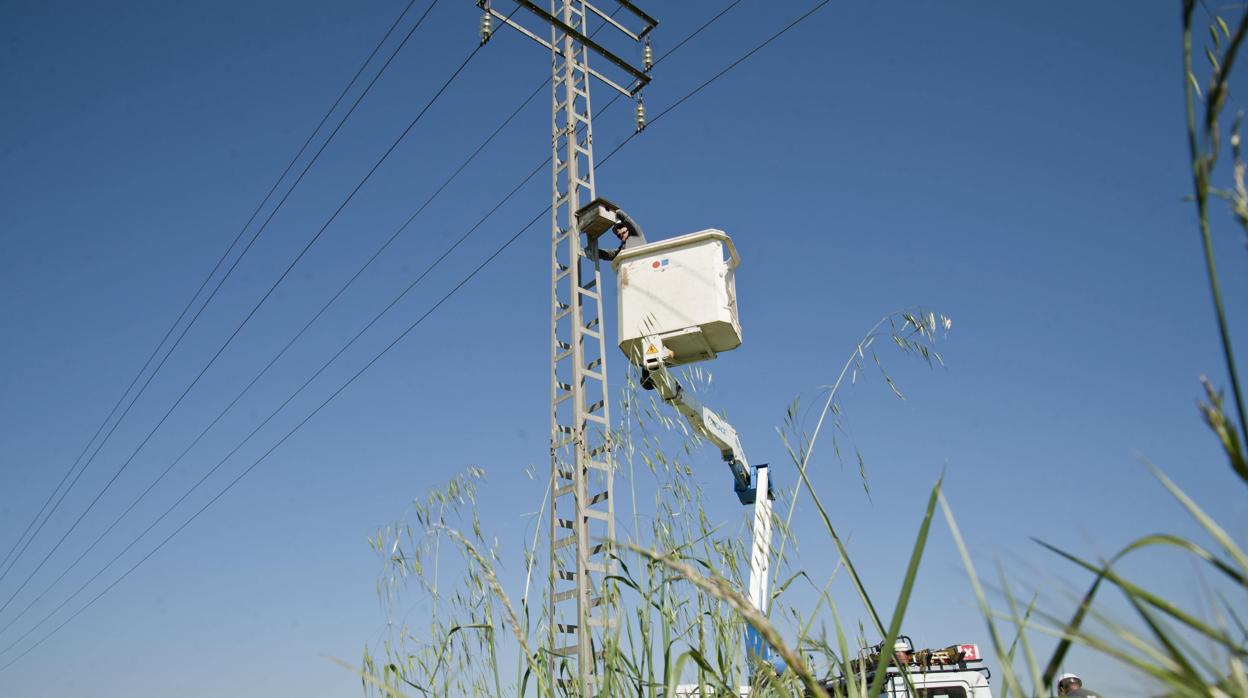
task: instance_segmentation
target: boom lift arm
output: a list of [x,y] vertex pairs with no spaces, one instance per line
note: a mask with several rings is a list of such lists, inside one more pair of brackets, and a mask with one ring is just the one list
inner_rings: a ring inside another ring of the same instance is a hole
[[755,503],[755,489],[748,462],[736,431],[728,422],[687,393],[663,363],[654,361],[648,363],[646,367],[655,390],[662,400],[676,409],[699,435],[705,438],[718,448],[724,461],[728,464],[734,480],[734,490],[743,505]]
[[[729,467],[734,481],[734,491],[743,505],[754,505],[750,564],[749,599],[754,608],[765,616],[767,612],[769,580],[769,559],[772,524],[772,496],[766,463],[750,467],[736,431],[727,421],[692,397],[680,384],[661,360],[645,361],[645,368],[656,392],[664,402],[675,408],[697,433],[719,448],[722,457]],[[747,656],[756,656],[770,662],[770,648],[753,627],[748,627],[746,638]],[[650,346],[662,346],[656,339]],[[649,356],[664,354],[660,349]]]

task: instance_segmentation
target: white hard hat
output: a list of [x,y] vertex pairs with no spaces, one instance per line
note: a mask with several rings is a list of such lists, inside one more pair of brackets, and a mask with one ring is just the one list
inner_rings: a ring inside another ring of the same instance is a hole
[[1081,682],[1081,678],[1072,673],[1064,673],[1059,677],[1058,682],[1059,685],[1064,682],[1068,680],[1076,680]]

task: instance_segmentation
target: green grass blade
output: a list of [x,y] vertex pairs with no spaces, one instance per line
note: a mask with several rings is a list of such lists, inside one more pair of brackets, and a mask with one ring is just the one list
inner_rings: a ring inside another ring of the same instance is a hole
[[[938,496],[943,513],[962,560],[977,601],[981,614],[985,621],[994,650],[998,657],[1005,657],[1006,653],[981,584],[975,570],[968,551],[950,507],[944,496],[941,492]],[[1022,695],[1022,688],[1011,665],[1004,663],[1001,668],[1005,684]]]
[[[895,645],[917,576],[921,560],[926,547],[932,519],[940,496],[943,479],[943,474],[933,486],[905,574],[899,596],[881,651],[881,665],[887,667],[892,659]],[[888,671],[877,671],[871,685],[869,695],[878,695]],[[902,667],[902,674],[909,690],[913,691],[913,686],[906,670]]]
[[[1010,608],[1010,618],[1016,629],[1015,636],[1003,661],[1012,665],[1017,647],[1021,644],[1024,654],[1024,658],[1034,687],[1044,685],[1041,681],[1041,675],[1029,642],[1026,632],[1027,623],[1035,608],[1038,598],[1038,594],[1034,594],[1024,614],[1019,616],[1017,601],[1009,585],[1007,576],[1002,568],[998,565],[998,573],[1003,592]],[[1001,698],[1008,698],[1008,686],[1003,686]]]
[[1181,489],[1152,464],[1148,463],[1149,468],[1162,484],[1189,512],[1202,526],[1211,537],[1236,561],[1241,571],[1248,573],[1248,556],[1220,526],[1210,517]]
[[1042,543],[1045,547],[1077,565],[1108,580],[1123,591],[1130,598],[1140,600],[1168,615],[1235,654],[1242,657],[1248,655],[1248,649],[1238,645],[1222,631],[1207,624],[1171,602],[1120,577],[1108,564],[1104,567],[1099,567],[1053,546]]

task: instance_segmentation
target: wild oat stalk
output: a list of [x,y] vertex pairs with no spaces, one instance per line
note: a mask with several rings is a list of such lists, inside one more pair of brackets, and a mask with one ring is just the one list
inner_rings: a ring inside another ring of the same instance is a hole
[[[1248,443],[1248,420],[1220,288],[1208,216],[1208,201],[1211,194],[1217,193],[1211,182],[1221,149],[1221,135],[1219,121],[1229,95],[1228,81],[1248,30],[1248,11],[1242,13],[1233,33],[1221,17],[1216,17],[1209,26],[1211,46],[1205,46],[1205,55],[1210,67],[1210,76],[1203,94],[1193,68],[1192,53],[1192,32],[1196,0],[1183,0],[1183,55],[1187,137],[1194,193],[1206,270],[1225,362],[1239,424],[1238,444],[1235,451],[1228,453],[1233,461],[1244,462],[1243,446]],[[1232,141],[1236,162],[1237,191],[1242,189],[1243,167],[1239,160],[1239,134],[1236,128]],[[1203,118],[1198,118],[1196,105],[1198,100],[1203,108]],[[1248,225],[1248,217],[1240,216],[1241,224]],[[1243,207],[1248,208],[1248,202],[1243,202]]]
[[[781,432],[784,444],[806,488],[813,493],[813,489],[807,478],[808,469],[815,445],[827,419],[832,418],[834,427],[840,429],[838,398],[847,375],[853,385],[865,368],[864,363],[869,352],[884,381],[896,396],[904,397],[884,368],[873,346],[881,339],[892,340],[904,353],[918,355],[929,364],[944,364],[941,355],[930,347],[939,335],[949,331],[953,321],[944,315],[920,309],[914,312],[902,311],[891,313],[879,319],[858,342],[844,363],[836,379],[830,388],[812,433],[808,438],[800,435],[796,448],[791,442],[789,436]],[[783,522],[777,560],[783,561],[792,521],[800,496],[800,490],[796,490]],[[792,432],[798,433],[795,407],[791,407],[785,419]],[[866,473],[859,453],[860,474],[866,487]],[[780,565],[776,564],[776,574],[778,579]],[[833,447],[840,453],[834,438]]]
[[443,531],[460,545],[476,564],[479,572],[483,574],[490,589],[503,606],[506,618],[529,666],[539,685],[539,694],[544,694],[545,672],[538,662],[538,656],[532,652],[523,634],[523,629],[508,596],[498,580],[492,565],[463,534],[454,529],[438,524],[435,528]]
[[669,555],[658,554],[634,545],[628,545],[630,550],[650,560],[661,564],[679,575],[681,579],[689,582],[705,594],[725,602],[752,627],[759,632],[770,646],[778,652],[812,695],[828,698],[828,694],[815,679],[803,659],[786,644],[779,632],[763,614],[753,607],[749,600],[724,578],[714,574],[704,575],[697,572],[692,566]]
[[[878,320],[857,344],[830,389],[811,435],[807,438],[801,438],[796,448],[782,431],[782,438],[796,469],[800,483],[812,498],[827,533],[836,547],[840,561],[844,563],[852,583],[869,615],[875,631],[882,637],[888,635],[884,625],[856,569],[850,560],[848,551],[809,478],[808,469],[817,439],[828,417],[837,420],[836,400],[847,376],[855,383],[869,353],[892,391],[900,397],[900,392],[872,348],[878,339],[887,338],[908,354],[917,354],[929,363],[944,363],[939,354],[929,347],[940,333],[947,332],[952,326],[951,319],[933,312],[892,312]],[[788,541],[791,524],[801,492],[799,488],[794,494],[782,526],[782,535],[777,554],[776,573],[778,577]],[[794,423],[795,412],[790,409],[789,422]]]

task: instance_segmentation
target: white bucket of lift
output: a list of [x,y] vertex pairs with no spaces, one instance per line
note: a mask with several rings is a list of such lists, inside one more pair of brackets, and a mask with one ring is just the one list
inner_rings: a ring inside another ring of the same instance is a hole
[[[631,362],[639,365],[660,359],[670,366],[716,358],[717,353],[736,348],[742,342],[735,295],[734,271],[739,264],[739,258],[731,240],[722,230],[709,229],[621,251],[613,262],[618,281],[619,346]],[[646,337],[656,338],[666,352],[645,344]],[[666,353],[666,357],[644,356],[646,352]]]

